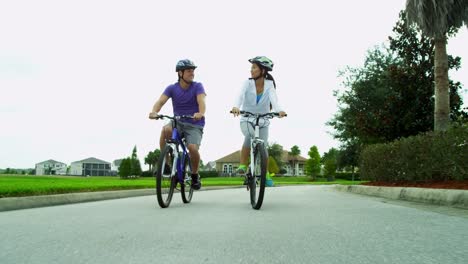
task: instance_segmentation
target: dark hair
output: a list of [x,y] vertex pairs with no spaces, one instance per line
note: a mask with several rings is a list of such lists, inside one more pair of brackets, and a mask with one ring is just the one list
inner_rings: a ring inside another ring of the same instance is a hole
[[276,84],[274,79],[272,75],[267,71],[265,75],[265,79],[270,80],[272,80],[274,85],[275,90],[276,88]]

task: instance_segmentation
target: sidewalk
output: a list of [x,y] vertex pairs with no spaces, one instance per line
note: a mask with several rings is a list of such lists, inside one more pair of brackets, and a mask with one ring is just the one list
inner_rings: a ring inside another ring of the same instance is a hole
[[407,187],[382,187],[358,185],[333,185],[334,189],[339,191],[348,192],[365,195],[374,196],[390,199],[425,203],[439,205],[450,206],[459,208],[468,209],[468,190],[438,189]]

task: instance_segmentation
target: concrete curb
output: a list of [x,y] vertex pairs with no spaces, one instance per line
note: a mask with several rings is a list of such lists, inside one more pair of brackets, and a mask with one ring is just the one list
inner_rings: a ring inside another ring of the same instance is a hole
[[334,189],[339,191],[350,192],[358,194],[381,197],[390,199],[417,202],[456,207],[461,208],[468,209],[468,190],[438,189],[406,187],[380,187],[374,186],[352,185],[333,185]]
[[[139,196],[156,195],[155,189],[140,189],[136,190],[105,191],[99,192],[89,192],[75,193],[51,195],[20,197],[16,197],[0,198],[0,212],[5,211],[34,208],[70,204],[77,203],[98,201],[112,199],[126,198]],[[223,187],[203,187],[200,191],[221,189],[234,188],[239,188],[239,186],[225,186]]]

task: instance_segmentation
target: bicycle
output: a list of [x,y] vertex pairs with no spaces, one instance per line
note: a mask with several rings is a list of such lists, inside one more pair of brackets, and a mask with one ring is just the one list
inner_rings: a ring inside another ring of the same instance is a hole
[[[177,122],[181,119],[193,119],[193,117],[184,115],[180,116],[174,116],[160,115],[154,119],[168,119],[172,120],[172,134],[171,139],[167,140],[163,151],[161,152],[156,172],[156,192],[158,202],[161,208],[166,208],[170,205],[175,188],[180,191],[182,200],[185,203],[190,203],[193,195],[192,180],[190,172],[192,171],[190,157],[187,148],[185,138],[179,132],[177,128]],[[176,188],[178,183],[180,186],[180,190]],[[172,162],[172,166],[167,165]]]
[[259,136],[260,127],[259,124],[260,119],[270,119],[279,116],[279,113],[273,112],[262,114],[256,114],[246,111],[240,111],[240,114],[246,117],[253,117],[255,120],[254,131],[254,135],[251,135],[250,164],[248,169],[244,176],[248,192],[250,189],[250,199],[252,208],[257,210],[261,208],[263,201],[265,189],[268,155],[265,143]]

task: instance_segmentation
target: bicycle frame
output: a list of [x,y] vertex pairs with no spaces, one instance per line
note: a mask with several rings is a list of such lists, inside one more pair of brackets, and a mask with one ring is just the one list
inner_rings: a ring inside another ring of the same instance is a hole
[[[178,117],[173,118],[168,116],[162,116],[172,120],[172,135],[170,140],[166,140],[166,144],[170,144],[175,151],[174,155],[174,159],[172,162],[172,170],[171,175],[177,175],[177,181],[182,184],[184,183],[183,172],[184,168],[183,167],[183,161],[185,160],[186,156],[190,157],[185,144],[184,140],[180,134],[177,128],[177,119],[184,118],[184,116]],[[192,171],[192,166],[190,161],[189,164],[190,171]],[[183,150],[180,151],[179,146]],[[181,156],[179,153],[181,152]]]
[[260,138],[259,133],[260,127],[259,129],[258,120],[259,120],[257,117],[257,121],[255,126],[254,127],[254,135],[251,139],[250,159],[250,172],[252,175],[255,170],[254,157],[254,150],[258,143],[262,143],[265,141],[261,139]]

